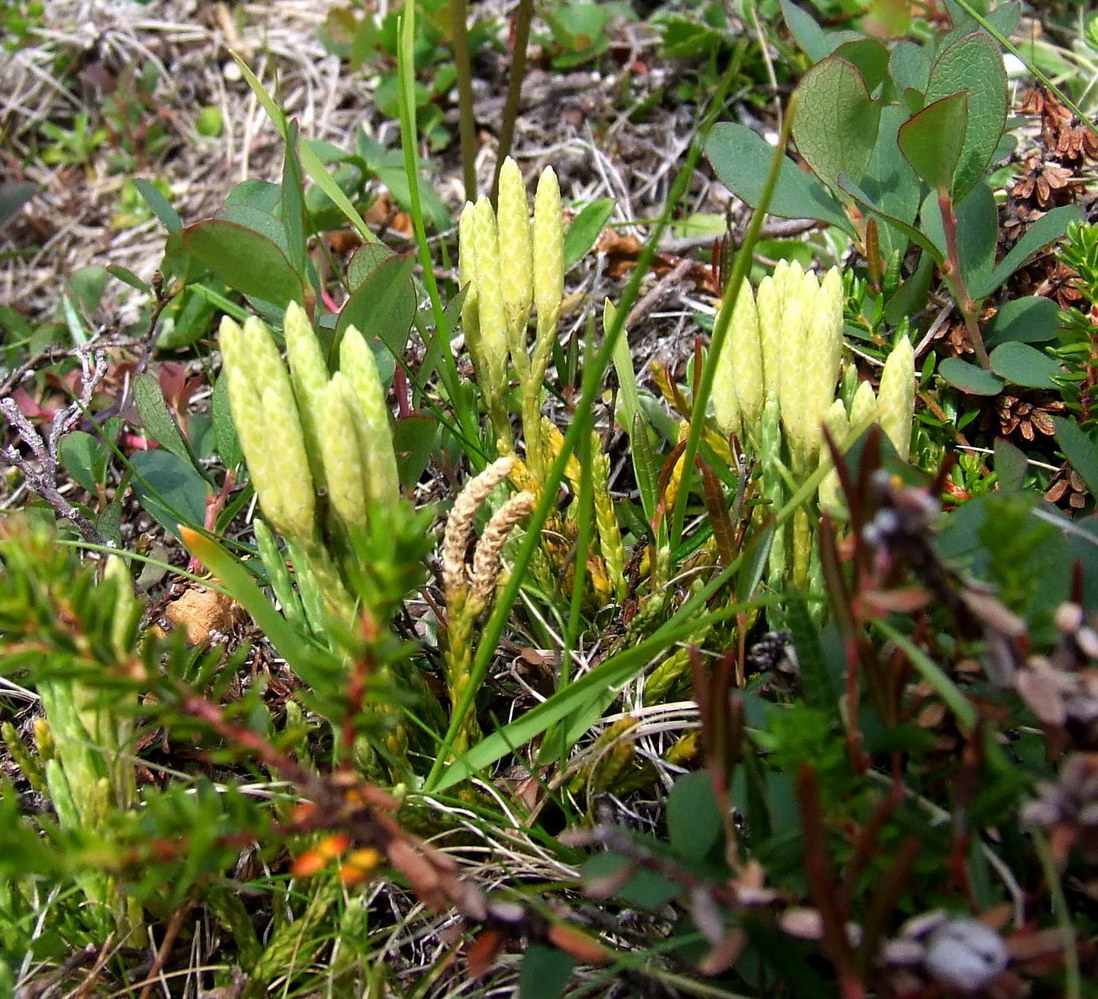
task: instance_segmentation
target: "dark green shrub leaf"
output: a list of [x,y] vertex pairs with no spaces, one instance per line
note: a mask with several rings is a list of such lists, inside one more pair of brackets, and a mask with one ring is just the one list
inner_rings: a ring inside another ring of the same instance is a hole
[[946,358],[938,367],[939,374],[953,386],[968,394],[991,396],[999,394],[1004,386],[1003,381],[990,371],[956,358]]
[[283,308],[291,301],[303,302],[304,296],[301,280],[291,266],[286,256],[274,241],[244,226],[221,218],[197,223],[182,229],[181,244],[183,251],[197,259],[229,287],[245,295],[262,300]]
[[950,192],[956,201],[962,200],[983,175],[1003,133],[1007,111],[1007,81],[1000,48],[986,33],[976,32],[965,36],[943,49],[932,65],[925,95],[927,104],[963,91],[968,92],[968,115],[963,144]]
[[[394,256],[377,266],[349,297],[340,312],[336,327],[337,341],[349,326],[354,325],[369,343],[378,340],[385,344],[393,358],[401,356],[406,347],[416,308],[416,296],[411,276],[416,261],[414,255]],[[392,366],[383,380],[384,385],[392,378]],[[379,374],[386,374],[379,369]]]
[[531,944],[524,953],[519,979],[519,994],[522,999],[559,999],[563,995],[575,965],[575,958],[555,948],[539,944]]
[[824,58],[843,42],[862,39],[863,35],[853,31],[828,32],[823,30],[811,16],[787,0],[781,0],[781,8],[788,27],[797,43],[813,62],[817,62]]
[[994,443],[994,468],[997,476],[1000,489],[1005,492],[1017,492],[1021,490],[1024,482],[1027,466],[1027,460],[1025,455],[1021,450],[1004,438],[997,438]]
[[97,493],[97,487],[105,482],[107,465],[113,452],[104,441],[83,431],[75,430],[60,439],[59,455],[64,468],[82,488],[93,495]]
[[711,852],[721,836],[722,826],[717,800],[710,775],[707,771],[685,774],[676,781],[668,797],[666,809],[666,819],[671,847],[680,857],[701,860]]
[[[905,111],[896,105],[882,108],[876,143],[872,151],[860,186],[872,201],[889,216],[908,224],[914,223],[921,201],[922,188],[917,176],[900,150],[897,139],[899,127],[908,119]],[[881,218],[879,228],[880,250],[886,261],[894,252],[905,252],[910,242],[906,233]]]
[[907,121],[899,130],[897,140],[901,151],[917,175],[936,191],[949,190],[962,151],[965,128],[968,117],[968,96],[962,92],[929,104]]
[[270,212],[246,203],[234,203],[226,206],[218,215],[218,219],[235,223],[270,240],[288,257],[289,242],[286,227],[282,220]]
[[1090,493],[1094,496],[1098,496],[1098,445],[1078,425],[1073,419],[1063,418],[1053,418],[1056,429],[1056,439],[1068,460],[1084,481]]
[[656,871],[636,866],[634,861],[619,854],[607,852],[592,856],[582,867],[582,876],[585,882],[618,874],[624,866],[633,868],[633,872],[621,887],[613,892],[613,897],[647,909],[656,909],[682,894],[683,888]]
[[926,49],[922,46],[910,41],[900,41],[893,48],[889,64],[889,72],[899,93],[910,90],[921,94],[925,91],[930,73],[931,61]]
[[[998,234],[998,213],[993,194],[986,183],[976,185],[962,201],[954,206],[957,226],[957,251],[966,287],[970,288],[983,282],[994,263]],[[937,244],[944,258],[946,251],[946,241],[939,202],[935,195],[930,195],[924,202],[919,216],[923,231]]]
[[281,198],[281,192],[279,186],[270,182],[252,178],[243,181],[234,187],[226,199],[226,208],[247,206],[272,216],[277,209]]
[[569,228],[564,241],[564,265],[566,272],[590,251],[601,234],[613,211],[615,204],[614,199],[599,199],[584,207],[576,217]]
[[942,254],[938,247],[919,229],[903,219],[889,213],[856,184],[844,175],[840,177],[839,187],[847,193],[863,208],[897,229],[904,234],[913,242],[931,254],[937,262],[942,260]]
[[[775,151],[758,135],[740,124],[723,123],[713,127],[706,146],[706,152],[719,179],[735,194],[753,207],[759,203]],[[782,165],[768,210],[770,214],[785,218],[811,218],[834,225],[851,235],[854,230],[839,203],[820,182],[786,158]]]
[[413,414],[397,421],[394,433],[393,444],[396,456],[400,482],[403,487],[413,487],[419,479],[437,450],[439,425],[435,419],[421,414]]
[[976,299],[984,298],[995,290],[1032,255],[1063,236],[1072,222],[1083,221],[1082,210],[1074,204],[1053,209],[1034,222],[1010,251],[985,279],[967,290]]
[[876,141],[881,106],[871,99],[858,68],[833,54],[809,70],[797,88],[800,104],[794,116],[792,132],[799,151],[817,175],[831,188],[836,188],[840,172],[857,181],[861,179]]
[[193,463],[191,450],[178,425],[169,411],[156,376],[146,373],[135,378],[133,385],[134,401],[141,416],[145,431],[159,445],[187,461]]
[[347,269],[347,281],[348,287],[352,292],[358,289],[373,271],[382,263],[397,255],[388,247],[381,243],[367,243],[360,247],[353,255]]
[[990,354],[990,363],[993,371],[1011,384],[1025,387],[1050,389],[1056,387],[1054,376],[1062,371],[1060,363],[1043,352],[1023,343],[1009,342],[996,347]]
[[889,50],[875,39],[862,38],[845,42],[833,51],[833,56],[849,63],[857,69],[861,76],[866,90],[872,94],[885,79],[888,73],[889,63]]
[[129,457],[135,475],[132,487],[141,506],[167,530],[178,537],[180,524],[199,527],[203,524],[209,485],[189,462],[166,450],[137,451]]
[[1008,342],[1033,343],[1047,342],[1055,338],[1059,329],[1059,310],[1054,300],[1040,296],[1029,296],[1006,302],[990,322],[985,332],[985,344],[989,347]]
[[215,383],[211,404],[213,427],[217,452],[227,469],[233,469],[243,461],[243,453],[235,427],[232,421],[228,398],[228,379],[222,375]]
[[163,193],[151,181],[141,178],[136,178],[133,182],[136,189],[149,208],[170,233],[178,231],[182,228],[182,220]]

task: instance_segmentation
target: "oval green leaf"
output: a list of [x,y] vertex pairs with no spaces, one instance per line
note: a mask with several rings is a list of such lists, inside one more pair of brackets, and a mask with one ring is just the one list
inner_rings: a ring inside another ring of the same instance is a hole
[[1062,372],[1061,364],[1043,352],[1023,343],[1009,342],[996,347],[990,354],[991,370],[1011,384],[1029,388],[1052,389],[1056,387],[1054,376]]
[[564,239],[564,265],[566,272],[590,251],[601,234],[613,211],[615,204],[614,199],[599,199],[585,206],[574,219]]
[[837,189],[840,172],[857,182],[861,180],[877,138],[881,106],[871,99],[857,67],[833,54],[809,70],[797,88],[799,103],[794,116],[792,134],[800,153],[819,177],[832,189]]
[[992,372],[956,358],[946,358],[938,367],[939,374],[950,384],[968,394],[987,396],[998,395],[1004,387],[1004,382]]
[[[763,138],[741,124],[721,123],[713,128],[706,146],[706,153],[719,179],[736,195],[755,208],[761,199],[774,151]],[[779,177],[767,210],[772,215],[784,218],[810,218],[836,226],[853,236],[854,230],[839,203],[821,183],[786,157],[780,169]]]
[[961,155],[968,112],[967,93],[961,92],[928,104],[899,128],[897,139],[899,148],[917,175],[934,191],[949,190]]
[[1040,296],[1029,296],[1006,302],[990,322],[985,333],[985,343],[989,348],[1007,342],[1030,343],[1046,342],[1056,338],[1060,325],[1058,304],[1051,299]]
[[1002,136],[1007,114],[1007,79],[999,46],[985,33],[978,31],[961,38],[944,49],[932,65],[925,97],[928,104],[963,91],[968,91],[968,116],[962,148],[953,178],[951,194],[959,202],[981,178]]
[[302,280],[294,271],[282,250],[269,238],[231,221],[215,219],[200,222],[184,228],[180,234],[182,251],[199,261],[229,287],[249,297],[260,299],[283,308],[292,301],[304,302]]

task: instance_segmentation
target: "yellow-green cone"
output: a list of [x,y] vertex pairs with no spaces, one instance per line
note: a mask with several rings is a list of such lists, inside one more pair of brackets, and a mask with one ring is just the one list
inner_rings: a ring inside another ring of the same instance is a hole
[[902,337],[890,353],[883,370],[878,391],[879,423],[903,461],[909,458],[914,410],[915,380],[915,365],[913,348],[907,337]]
[[533,289],[534,303],[537,313],[538,341],[555,331],[559,318],[563,294],[564,266],[563,241],[563,216],[558,180],[552,168],[548,166],[540,176],[535,197],[533,228]]
[[486,392],[499,395],[505,386],[508,352],[507,323],[500,274],[500,259],[496,218],[491,205],[485,197],[476,202],[473,215],[472,238],[475,281],[477,289],[481,348],[485,362]]
[[399,497],[399,480],[390,424],[390,413],[372,352],[357,329],[352,326],[345,332],[340,351],[340,370],[347,380],[357,403],[353,410],[361,458],[366,476],[368,494],[372,501],[392,506]]
[[316,417],[320,430],[319,448],[328,484],[328,499],[331,508],[345,529],[362,528],[367,515],[366,488],[366,474],[359,449],[353,410],[357,404],[357,399],[349,380],[343,372],[336,372],[317,399]]
[[319,489],[326,488],[325,464],[320,459],[321,452],[320,439],[321,428],[320,399],[326,389],[329,375],[316,334],[303,308],[295,302],[291,302],[285,311],[284,332],[290,373],[313,475]]
[[528,363],[526,348],[526,327],[533,301],[534,287],[530,218],[525,187],[521,173],[513,158],[507,157],[502,165],[499,181],[497,222],[499,257],[502,265],[497,275],[501,284],[510,349],[517,368]]

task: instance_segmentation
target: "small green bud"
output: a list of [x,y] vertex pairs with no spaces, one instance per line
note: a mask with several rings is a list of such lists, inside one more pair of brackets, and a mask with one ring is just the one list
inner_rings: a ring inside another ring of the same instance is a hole
[[851,405],[849,419],[851,429],[861,433],[876,419],[877,411],[877,399],[872,387],[868,382],[861,382],[854,394]]

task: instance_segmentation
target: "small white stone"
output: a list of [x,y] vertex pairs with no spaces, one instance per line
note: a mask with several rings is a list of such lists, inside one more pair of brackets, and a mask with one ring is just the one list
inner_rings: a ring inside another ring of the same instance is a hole
[[970,917],[957,917],[949,920],[934,932],[928,943],[925,964],[927,972],[934,982],[949,987],[971,992],[981,989],[1005,969],[1008,961],[1007,949],[1001,937],[983,923]]
[[1029,70],[1025,63],[1019,58],[1011,53],[1006,53],[1003,57],[1003,64],[1009,79],[1021,79],[1029,76]]

